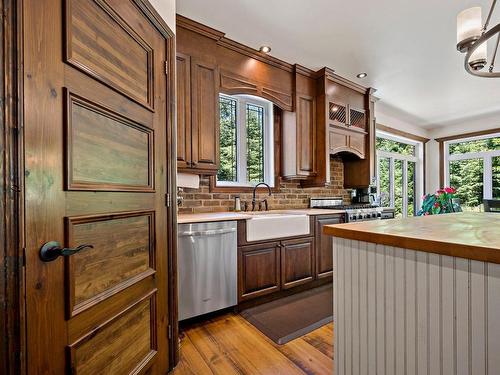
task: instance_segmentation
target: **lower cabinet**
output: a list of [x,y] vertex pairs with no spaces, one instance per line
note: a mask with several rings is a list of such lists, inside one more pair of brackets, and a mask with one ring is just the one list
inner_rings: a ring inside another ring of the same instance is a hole
[[240,302],[307,283],[312,281],[314,277],[314,237],[307,237],[298,239],[269,242],[252,245],[240,246],[238,250],[238,298]]
[[281,285],[282,289],[288,289],[312,281],[314,276],[314,238],[306,238],[304,239],[290,240],[281,242]]
[[243,301],[268,294],[280,290],[280,250],[281,246],[280,242],[270,242],[268,243],[244,246],[238,248],[238,295],[239,301]]
[[262,243],[250,244],[242,239],[246,238],[244,232],[245,228],[243,223],[238,227],[240,240],[238,250],[238,301],[242,302],[273,293],[290,289],[304,284],[305,286],[299,289],[307,289],[306,283],[313,287],[332,279],[333,271],[333,247],[332,237],[322,234],[324,225],[335,224],[343,222],[345,217],[341,214],[331,215],[321,215],[311,218],[311,236],[277,240]]
[[332,277],[333,273],[333,237],[323,234],[323,227],[326,225],[336,224],[344,222],[343,215],[330,215],[328,216],[320,216],[316,217],[315,230],[316,235],[315,240],[315,244],[316,252],[315,256],[316,260],[316,277],[321,278]]

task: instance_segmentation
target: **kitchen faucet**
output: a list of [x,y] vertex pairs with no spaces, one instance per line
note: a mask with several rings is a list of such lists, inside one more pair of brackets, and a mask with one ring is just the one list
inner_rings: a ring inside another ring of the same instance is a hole
[[[252,205],[252,211],[255,211],[256,201],[256,191],[258,187],[262,185],[267,187],[269,192],[269,196],[273,195],[270,187],[267,183],[261,182],[257,184],[256,184],[253,190]],[[261,207],[261,203],[264,202],[265,206],[265,210],[268,211],[268,206],[267,199],[263,199],[265,200],[259,202],[259,211]]]

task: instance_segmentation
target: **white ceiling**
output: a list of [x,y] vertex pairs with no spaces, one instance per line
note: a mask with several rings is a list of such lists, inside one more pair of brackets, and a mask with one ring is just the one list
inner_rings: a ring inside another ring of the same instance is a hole
[[[334,69],[339,74],[367,86],[375,87],[384,109],[400,115],[415,125],[430,128],[453,124],[468,118],[498,112],[500,121],[500,79],[487,79],[470,76],[463,68],[463,55],[456,51],[456,14],[468,7],[478,5],[483,6],[483,19],[489,10],[490,0],[382,0],[375,1],[357,0],[346,1],[328,0],[177,0],[177,12],[185,16],[226,33],[227,37],[255,48],[265,44],[272,47],[272,55],[291,63],[297,63],[315,69],[327,66]],[[491,24],[500,23],[500,6],[498,6]],[[368,72],[368,77],[361,80],[355,77],[358,72]]]

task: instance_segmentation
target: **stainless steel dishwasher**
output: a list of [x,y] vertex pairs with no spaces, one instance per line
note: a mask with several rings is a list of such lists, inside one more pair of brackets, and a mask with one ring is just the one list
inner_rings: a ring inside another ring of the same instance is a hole
[[178,228],[178,276],[179,308],[179,321],[225,308],[237,305],[237,225],[235,220],[229,222],[219,222],[188,224],[180,224]]

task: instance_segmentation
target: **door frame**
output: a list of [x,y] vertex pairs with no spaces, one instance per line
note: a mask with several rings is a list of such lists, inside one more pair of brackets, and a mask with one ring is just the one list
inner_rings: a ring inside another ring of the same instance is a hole
[[[0,167],[2,173],[0,205],[2,213],[0,217],[0,233],[2,244],[0,251],[1,266],[0,273],[0,374],[26,374],[26,333],[24,267],[24,184],[23,113],[23,22],[22,18],[23,0],[0,0],[0,10],[4,16],[0,29],[0,65],[1,69],[0,84],[0,149],[2,149]],[[167,195],[166,199],[168,234],[168,271],[169,361],[171,369],[177,364],[179,356],[178,349],[176,250],[177,244],[177,220],[175,199],[176,185],[176,131],[175,34],[147,0],[131,0],[166,40],[167,62],[165,69],[167,76],[167,145],[169,145],[167,157]]]

